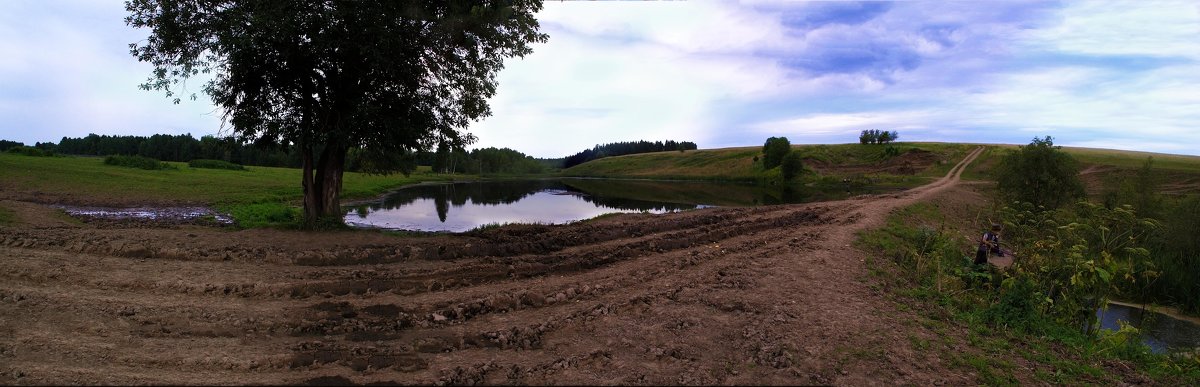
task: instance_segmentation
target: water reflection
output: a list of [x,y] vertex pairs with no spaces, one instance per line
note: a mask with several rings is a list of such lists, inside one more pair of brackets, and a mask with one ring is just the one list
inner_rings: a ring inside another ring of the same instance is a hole
[[1097,310],[1102,329],[1119,330],[1118,320],[1124,321],[1141,330],[1143,342],[1149,346],[1154,353],[1165,353],[1171,350],[1188,350],[1200,347],[1200,325],[1188,321],[1177,319],[1162,313],[1144,312],[1139,308],[1116,304],[1109,304],[1107,310]]
[[428,231],[444,231],[463,232],[485,224],[523,223],[539,223],[560,224],[615,212],[643,212],[660,213],[694,209],[701,206],[696,204],[663,202],[591,194],[556,180],[524,180],[425,185],[420,185],[399,190],[380,201],[356,207],[344,217],[347,223],[355,226]]
[[482,225],[497,223],[539,223],[560,224],[615,212],[644,212],[659,213],[687,210],[708,206],[747,206],[804,202],[842,198],[849,193],[837,190],[833,193],[787,187],[763,187],[750,184],[699,182],[597,179],[543,179],[420,185],[401,189],[379,201],[358,206],[347,212],[345,221],[353,226],[429,231],[466,231]]

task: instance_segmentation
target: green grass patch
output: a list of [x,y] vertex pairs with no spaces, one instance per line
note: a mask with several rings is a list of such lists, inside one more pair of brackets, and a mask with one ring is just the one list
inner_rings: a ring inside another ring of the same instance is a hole
[[[56,195],[67,204],[74,196],[92,202],[137,205],[150,203],[204,204],[225,212],[237,212],[230,215],[243,227],[280,224],[285,218],[281,206],[299,210],[303,196],[300,169],[257,167],[244,171],[218,169],[180,168],[184,163],[169,163],[175,169],[147,170],[131,168],[116,168],[105,164],[103,159],[91,157],[70,157],[36,158],[0,153],[0,187],[9,191]],[[402,186],[427,181],[444,181],[464,177],[434,174],[426,166],[407,176],[401,174],[385,175],[371,175],[347,172],[344,177],[342,195],[343,201],[375,197]]]
[[1102,149],[1063,147],[1062,149],[1082,163],[1086,164],[1109,165],[1129,169],[1140,168],[1148,157],[1154,157],[1154,169],[1200,174],[1200,156],[1177,155],[1145,152]]
[[245,168],[241,165],[222,160],[199,159],[189,161],[187,165],[191,168],[212,169],[241,170],[245,170]]
[[104,158],[104,164],[108,165],[149,170],[158,170],[179,169],[175,166],[155,159],[140,156],[110,155]]

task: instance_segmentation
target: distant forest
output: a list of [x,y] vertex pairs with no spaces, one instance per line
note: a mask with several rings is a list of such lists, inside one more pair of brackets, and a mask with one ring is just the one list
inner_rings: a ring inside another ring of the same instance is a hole
[[696,150],[697,146],[695,143],[686,141],[678,142],[672,140],[664,141],[658,141],[654,142],[644,141],[611,143],[602,145],[597,145],[591,149],[586,150],[567,157],[563,163],[563,168],[569,168],[590,161],[606,157],[655,152]]
[[[260,146],[240,142],[231,137],[204,136],[197,139],[188,134],[179,135],[123,136],[90,134],[79,138],[63,137],[59,143],[38,142],[32,147],[59,154],[91,156],[136,155],[164,161],[187,162],[198,159],[220,160],[243,165],[300,168],[302,160],[298,152],[286,146]],[[532,174],[560,168],[566,168],[604,157],[653,152],[694,150],[698,147],[694,142],[652,141],[621,142],[599,145],[566,158],[550,159],[534,158],[514,149],[489,147],[470,151],[440,147],[434,152],[421,151],[409,156],[409,161],[422,166],[431,166],[435,172],[447,173],[452,172],[474,174]],[[367,164],[359,156],[361,152],[351,151],[347,158],[347,171],[363,172]],[[25,145],[19,142],[0,140],[0,152]]]

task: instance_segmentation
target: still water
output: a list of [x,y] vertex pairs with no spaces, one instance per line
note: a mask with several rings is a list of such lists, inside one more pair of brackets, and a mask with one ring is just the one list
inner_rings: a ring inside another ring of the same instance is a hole
[[[402,230],[463,232],[486,224],[524,223],[561,224],[591,218],[608,213],[631,212],[665,213],[714,206],[747,206],[805,202],[836,199],[847,196],[846,190],[839,189],[828,192],[766,187],[749,184],[706,182],[596,179],[542,179],[533,180],[497,181],[418,185],[401,189],[380,200],[349,207],[343,220],[351,226]],[[873,192],[859,187],[852,194]]]
[[1175,350],[1188,350],[1200,348],[1200,325],[1192,322],[1174,318],[1165,314],[1149,312],[1143,312],[1140,308],[1116,304],[1109,304],[1107,310],[1102,309],[1097,311],[1097,315],[1100,319],[1101,329],[1119,330],[1118,320],[1125,321],[1142,331],[1142,341],[1149,346],[1154,353],[1165,353]]

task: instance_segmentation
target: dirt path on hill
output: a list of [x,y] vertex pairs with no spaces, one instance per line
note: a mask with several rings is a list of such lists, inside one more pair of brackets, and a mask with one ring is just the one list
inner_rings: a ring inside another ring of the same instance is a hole
[[627,214],[563,226],[510,226],[471,235],[400,238],[369,232],[232,231],[194,226],[163,228],[81,224],[41,205],[10,201],[0,203],[16,213],[18,224],[0,227],[0,384],[315,384],[378,383],[425,384],[749,384],[928,385],[976,383],[974,375],[950,366],[936,354],[914,348],[912,339],[930,336],[869,280],[862,252],[851,246],[858,231],[882,225],[889,210],[934,197],[951,197],[965,166],[981,153],[982,147],[972,152],[941,180],[903,193],[833,202],[747,208],[713,208],[661,215]]

